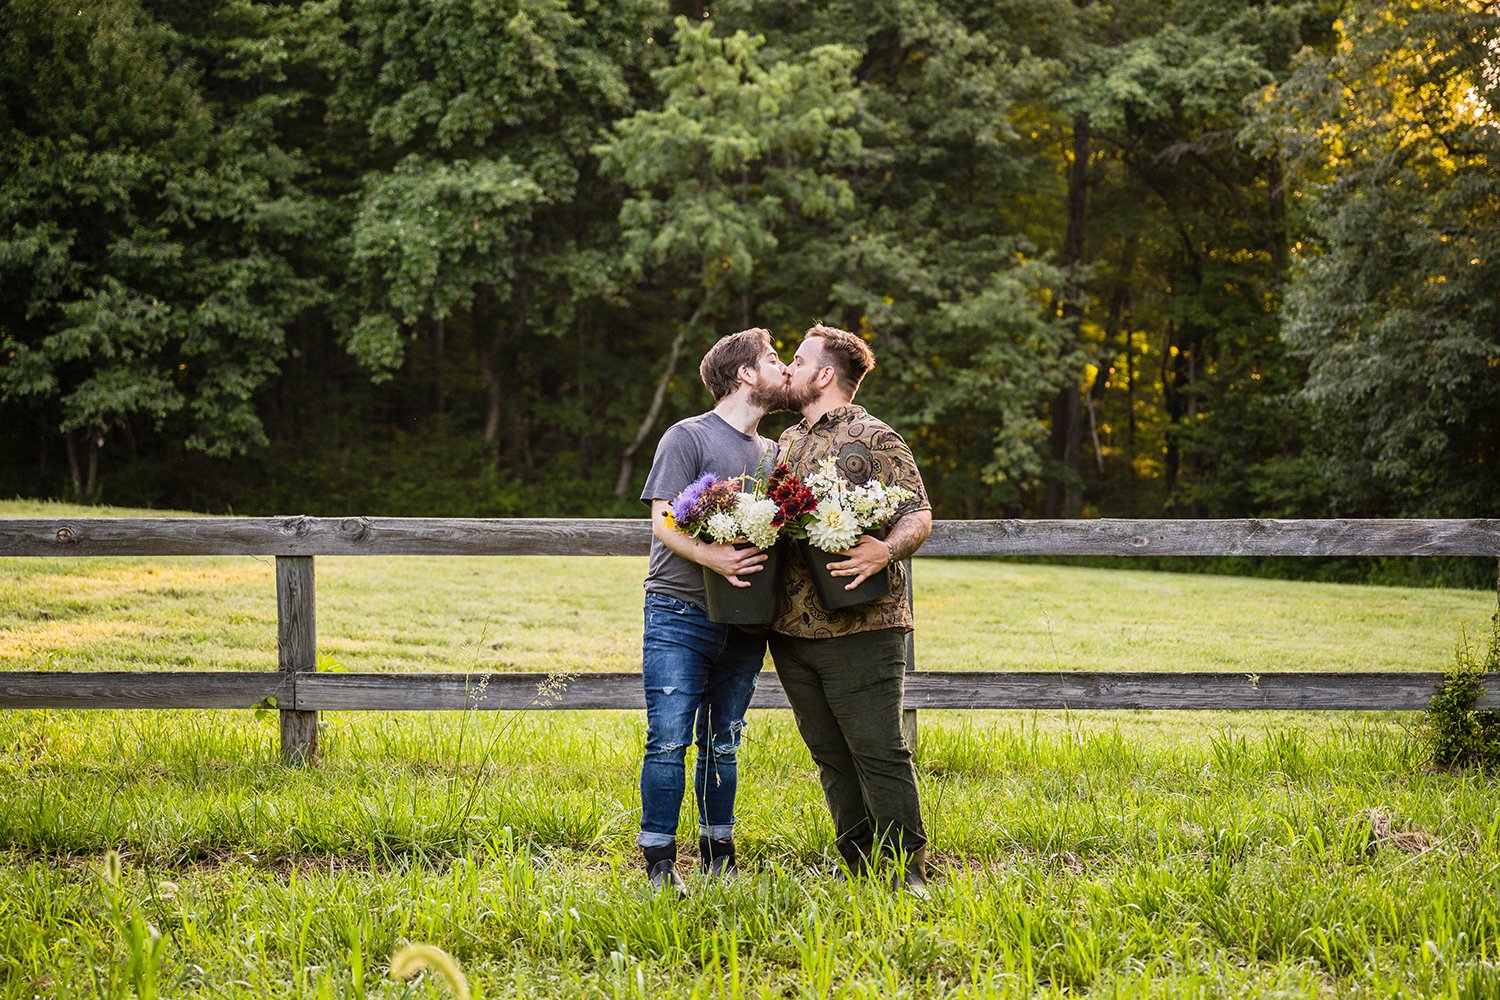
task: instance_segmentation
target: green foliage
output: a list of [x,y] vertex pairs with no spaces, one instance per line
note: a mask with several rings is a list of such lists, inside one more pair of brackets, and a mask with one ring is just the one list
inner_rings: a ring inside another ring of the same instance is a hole
[[200,91],[197,67],[184,60],[175,35],[132,0],[115,0],[81,9],[45,0],[26,0],[10,7],[0,79],[5,98],[0,126],[0,175],[6,178],[0,209],[0,395],[29,409],[39,422],[67,438],[77,491],[93,489],[78,476],[75,444],[93,454],[111,433],[160,428],[170,419],[187,447],[218,455],[233,454],[265,439],[254,395],[276,374],[287,323],[315,299],[315,283],[295,273],[280,247],[301,235],[294,183],[297,166],[260,147],[252,113],[218,119]]
[[1351,3],[1332,51],[1303,53],[1292,76],[1270,95],[1260,141],[1285,148],[1301,189],[1302,242],[1296,244],[1285,308],[1285,337],[1310,370],[1302,392],[1314,418],[1318,483],[1334,513],[1473,516],[1494,513],[1500,477],[1500,336],[1500,180],[1493,169],[1500,147],[1495,111],[1500,104],[1492,41],[1500,27],[1500,13],[1487,3],[1411,4],[1364,1]]
[[1492,617],[1487,647],[1482,658],[1464,632],[1455,648],[1453,666],[1447,673],[1423,720],[1421,732],[1435,766],[1447,768],[1475,767],[1491,772],[1500,766],[1500,712],[1492,710],[1477,711],[1473,708],[1488,682],[1500,676],[1500,612]]
[[123,980],[130,982],[137,1000],[153,1000],[161,995],[159,979],[162,965],[166,956],[166,940],[157,928],[147,921],[128,887],[122,883],[123,867],[118,851],[110,850],[105,853],[101,866],[100,881],[102,890],[108,901],[111,920],[125,945],[128,957],[124,969],[118,973],[110,971],[111,989],[123,993]]
[[369,289],[385,311],[365,314],[349,333],[349,351],[368,368],[387,375],[401,366],[405,338],[402,331],[421,319],[445,320],[457,309],[471,309],[481,288],[507,296],[515,279],[516,260],[513,255],[520,229],[547,194],[520,166],[508,160],[436,162],[410,155],[390,171],[367,176],[350,235],[352,268],[358,282]]
[[[54,0],[17,0],[0,50],[0,489],[220,508],[327,509],[332,495],[398,512],[552,509],[563,493],[576,513],[618,513],[655,431],[709,403],[690,371],[698,354],[727,330],[765,325],[785,348],[815,319],[861,332],[881,360],[860,399],[911,440],[939,515],[1273,516],[1487,514],[1500,494],[1496,249],[1494,5],[1373,0],[1003,0],[987,3],[724,0],[707,9],[642,0],[506,0],[466,3],[107,0],[80,11]],[[380,461],[393,441],[455,457],[435,480],[423,460],[364,468],[388,487],[360,489],[344,463],[320,476],[303,457]]]
[[695,24],[681,17],[675,21],[673,62],[652,72],[653,82],[664,97],[661,109],[643,109],[615,124],[612,138],[596,147],[605,175],[619,179],[630,192],[619,214],[629,266],[638,271],[663,265],[682,266],[704,290],[747,288],[756,273],[756,260],[774,253],[789,223],[798,219],[826,221],[854,207],[850,185],[838,173],[860,149],[860,136],[848,124],[859,104],[850,78],[858,54],[846,47],[824,44],[790,59],[766,63],[758,55],[765,40],[740,32],[716,38],[712,23]]

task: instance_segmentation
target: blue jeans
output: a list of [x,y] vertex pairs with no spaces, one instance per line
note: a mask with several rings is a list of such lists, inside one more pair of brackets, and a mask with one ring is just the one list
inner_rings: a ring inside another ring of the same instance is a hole
[[642,820],[638,844],[642,847],[661,847],[674,843],[684,794],[686,749],[691,742],[698,747],[694,786],[701,835],[724,840],[732,836],[737,778],[737,751],[745,725],[744,720],[763,662],[767,641],[733,626],[712,623],[701,608],[668,595],[647,593],[644,607],[643,679],[647,713],[647,737],[641,773]]

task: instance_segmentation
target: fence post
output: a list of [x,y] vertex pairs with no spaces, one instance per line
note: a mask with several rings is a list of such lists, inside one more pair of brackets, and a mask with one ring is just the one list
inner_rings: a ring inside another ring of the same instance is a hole
[[[917,710],[903,707],[902,718],[902,729],[905,742],[908,748],[915,754],[917,743]],[[915,668],[914,630],[906,634],[906,671],[909,675]],[[912,566],[911,559],[903,560],[906,583],[906,599],[914,615],[912,575]]]
[[[279,665],[284,674],[316,670],[314,559],[308,556],[276,556]],[[280,709],[281,754],[283,762],[289,766],[300,766],[315,763],[318,753],[317,712]]]

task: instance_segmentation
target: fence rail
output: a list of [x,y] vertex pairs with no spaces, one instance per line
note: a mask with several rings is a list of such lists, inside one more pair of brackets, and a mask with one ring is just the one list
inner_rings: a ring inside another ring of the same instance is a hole
[[[0,519],[0,556],[272,555],[277,556],[365,555],[541,555],[636,556],[647,554],[651,531],[647,521],[631,519],[464,519],[296,516],[260,518]],[[1248,519],[1230,520],[1005,520],[937,521],[921,557],[1010,556],[1500,556],[1500,519],[1363,520],[1353,519],[1303,520]]]
[[[263,706],[302,712],[358,710],[533,710],[644,709],[639,673],[583,673],[562,676],[530,673],[436,674],[229,672],[79,672],[13,671],[0,673],[0,708],[239,709]],[[1349,673],[1308,671],[1253,674],[1218,672],[962,671],[919,671],[908,674],[905,701],[908,709],[1047,709],[1272,710],[1420,710],[1427,706],[1443,674],[1435,671]],[[769,673],[761,678],[752,705],[757,708],[788,708],[779,680]],[[1500,710],[1500,693],[1487,693],[1476,707]]]
[[[276,557],[279,671],[219,673],[0,671],[0,708],[246,708],[274,706],[280,714],[283,758],[308,763],[317,755],[317,713],[334,710],[640,709],[645,704],[637,673],[583,673],[562,678],[533,674],[389,674],[316,672],[314,561],[318,555],[545,555],[642,556],[649,550],[649,522],[623,519],[296,518],[0,519],[0,556],[80,557],[254,555]],[[1378,520],[1096,520],[1001,520],[937,522],[919,557],[1043,556],[1500,556],[1500,519]],[[1306,672],[912,671],[907,678],[908,725],[913,739],[916,709],[1415,710],[1426,708],[1443,675],[1432,671],[1366,673]],[[770,673],[763,678],[753,704],[764,709],[787,707],[780,683]],[[1500,710],[1500,690],[1484,693],[1476,707]]]

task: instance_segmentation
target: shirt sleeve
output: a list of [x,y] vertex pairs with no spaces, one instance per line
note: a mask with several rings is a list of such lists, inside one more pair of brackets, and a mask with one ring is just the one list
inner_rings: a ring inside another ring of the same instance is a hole
[[890,486],[901,486],[913,492],[916,496],[897,508],[896,517],[922,510],[930,510],[931,506],[919,470],[908,445],[895,430],[884,429],[875,435],[869,444],[874,466],[881,481]]
[[652,465],[640,497],[641,501],[648,506],[655,500],[672,500],[700,475],[700,449],[694,436],[681,425],[673,425],[662,436],[658,443]]

